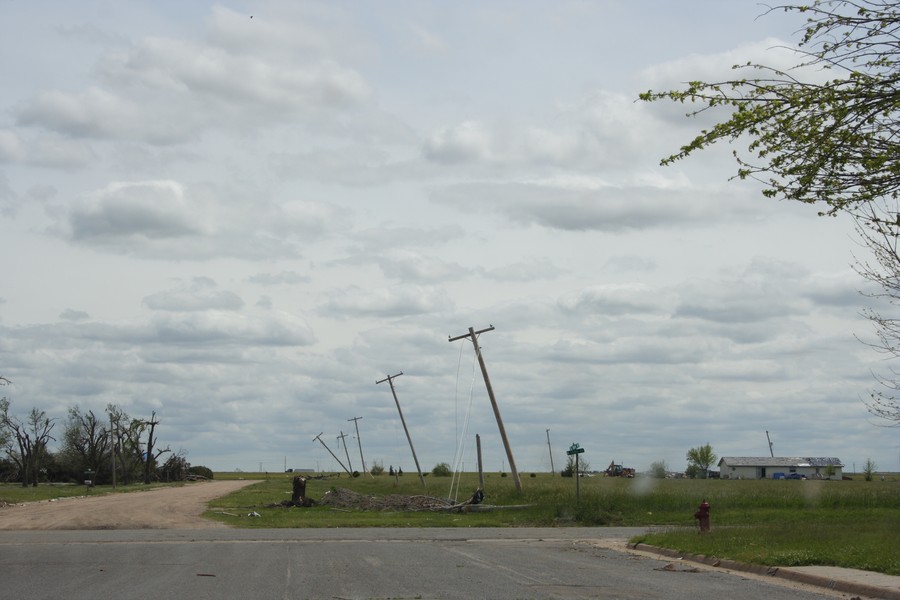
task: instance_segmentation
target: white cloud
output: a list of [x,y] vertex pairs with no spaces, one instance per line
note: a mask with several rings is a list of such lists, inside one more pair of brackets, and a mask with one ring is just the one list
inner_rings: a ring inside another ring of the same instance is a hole
[[348,318],[360,316],[367,316],[389,318],[397,318],[421,314],[442,312],[453,306],[441,288],[426,287],[414,285],[399,285],[390,288],[366,289],[354,286],[332,292],[331,297],[320,306],[320,311],[337,318]]
[[210,233],[200,216],[205,208],[192,203],[186,196],[184,188],[181,184],[171,181],[151,181],[132,183],[113,183],[97,193],[82,199],[68,214],[69,235],[73,240],[102,242],[134,238],[151,240],[171,238]]
[[243,300],[233,292],[225,290],[195,291],[177,290],[153,294],[144,298],[144,305],[153,310],[183,312],[212,310],[233,311],[240,310],[244,305]]
[[578,188],[567,182],[562,186],[549,181],[545,183],[513,183],[491,182],[457,184],[433,190],[432,196],[436,201],[465,210],[501,214],[512,221],[526,225],[534,224],[555,229],[574,231],[619,231],[696,226],[729,217],[729,213],[735,217],[747,213],[749,207],[744,203],[725,200],[712,193],[703,194],[703,188],[679,190],[613,185],[602,187],[590,186]]
[[26,151],[24,143],[21,139],[14,131],[6,130],[0,130],[0,161],[5,162],[20,162],[24,160],[26,156]]
[[251,190],[230,190],[208,185],[187,185],[173,180],[114,182],[102,189],[87,193],[54,212],[58,220],[54,230],[74,243],[108,251],[157,258],[185,257],[208,260],[218,256],[231,256],[252,259],[264,256],[297,256],[300,246],[317,238],[340,221],[340,210],[328,205],[312,202],[294,201],[277,204],[267,199],[247,196]]
[[584,289],[573,295],[568,295],[562,298],[560,304],[564,310],[589,314],[602,314],[606,316],[619,316],[631,313],[648,314],[658,313],[659,303],[663,294],[647,285],[639,283],[629,284],[613,284],[592,286]]
[[68,321],[82,321],[87,320],[91,317],[87,312],[71,309],[67,309],[60,314],[60,319]]
[[638,80],[645,84],[647,88],[659,91],[676,88],[690,81],[702,81],[713,82],[733,79],[737,76],[745,76],[740,71],[736,73],[732,67],[749,63],[765,65],[780,70],[790,70],[803,59],[797,51],[795,45],[788,41],[770,37],[766,39],[747,42],[738,45],[723,52],[705,53],[695,53],[663,61],[641,70]]
[[433,31],[429,30],[417,23],[409,22],[407,25],[417,43],[417,47],[422,50],[430,52],[436,52],[443,53],[448,51],[447,45],[440,35]]
[[[75,138],[128,140],[158,144],[185,143],[207,130],[275,126],[290,118],[315,119],[368,103],[372,97],[371,87],[357,71],[325,56],[265,52],[264,48],[286,43],[288,27],[245,22],[244,27],[258,30],[253,39],[261,46],[254,52],[235,45],[235,35],[228,35],[228,23],[234,23],[234,13],[224,13],[220,8],[213,22],[214,31],[210,39],[197,42],[149,35],[133,47],[117,47],[104,56],[98,68],[100,79],[85,91],[41,90],[16,108],[18,125],[39,128]],[[272,37],[260,36],[260,29],[282,32]]]
[[311,281],[309,277],[293,271],[282,271],[274,274],[270,273],[261,273],[248,277],[248,281],[265,286],[278,285],[292,285]]

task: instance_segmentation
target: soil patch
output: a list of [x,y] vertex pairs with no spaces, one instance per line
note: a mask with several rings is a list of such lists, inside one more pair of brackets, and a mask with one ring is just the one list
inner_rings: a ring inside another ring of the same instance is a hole
[[228,527],[222,523],[201,518],[210,501],[257,482],[253,480],[230,480],[196,482],[177,487],[156,488],[151,490],[86,497],[70,498],[10,505],[0,507],[0,530],[107,529],[191,529]]

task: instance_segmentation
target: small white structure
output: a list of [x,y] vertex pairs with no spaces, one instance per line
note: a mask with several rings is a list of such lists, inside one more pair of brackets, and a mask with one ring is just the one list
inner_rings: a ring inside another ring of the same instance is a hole
[[719,462],[720,475],[721,479],[774,479],[804,477],[808,479],[824,479],[841,480],[843,476],[842,471],[843,465],[838,458],[828,457],[722,457]]

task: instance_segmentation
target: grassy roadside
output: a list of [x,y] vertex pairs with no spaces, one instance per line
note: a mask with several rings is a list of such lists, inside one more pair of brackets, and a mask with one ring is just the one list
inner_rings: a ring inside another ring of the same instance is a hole
[[[211,503],[206,516],[239,527],[408,527],[649,526],[652,532],[634,540],[698,554],[768,565],[834,565],[900,575],[900,478],[894,476],[885,481],[751,481],[622,479],[597,477],[580,479],[580,494],[576,500],[575,481],[543,474],[523,478],[523,493],[516,493],[511,478],[494,473],[486,476],[485,505],[527,507],[480,513],[366,511],[318,506],[307,508],[270,507],[290,498],[292,474],[216,474],[216,478],[259,478],[260,482]],[[307,496],[317,500],[332,488],[346,488],[365,495],[425,495],[443,498],[451,496],[451,479],[427,477],[424,491],[416,476],[408,474],[396,479],[386,476],[313,480],[308,483]],[[699,536],[692,515],[704,497],[712,506],[713,532]],[[467,499],[478,484],[475,474],[464,474],[458,487],[458,500]],[[249,512],[259,513],[260,517],[248,517]]]

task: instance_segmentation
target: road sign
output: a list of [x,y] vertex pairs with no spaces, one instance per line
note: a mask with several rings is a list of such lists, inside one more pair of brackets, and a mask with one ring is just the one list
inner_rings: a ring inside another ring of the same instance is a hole
[[585,449],[580,447],[580,444],[576,443],[573,443],[567,452],[567,455],[574,455],[582,453],[584,453]]

